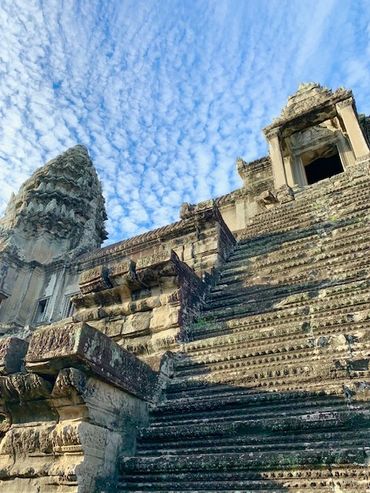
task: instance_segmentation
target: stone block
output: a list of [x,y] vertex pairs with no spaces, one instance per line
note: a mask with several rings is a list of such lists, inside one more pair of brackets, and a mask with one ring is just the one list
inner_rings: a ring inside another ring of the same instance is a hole
[[70,367],[81,369],[138,397],[147,400],[151,400],[156,384],[156,374],[144,363],[99,331],[84,323],[69,324],[44,327],[33,334],[26,357],[26,367],[30,371],[42,374],[57,374],[60,369]]
[[28,344],[25,340],[15,337],[11,336],[1,339],[0,340],[0,375],[6,375],[20,371],[23,364],[23,361],[27,351]]
[[91,269],[84,271],[80,274],[79,284],[80,288],[82,294],[86,294],[103,290],[111,287],[111,283],[108,277],[108,270],[103,266],[98,266]]
[[179,314],[178,307],[169,305],[165,306],[162,306],[153,310],[153,315],[150,322],[150,328],[152,332],[155,332],[161,330],[179,326]]
[[152,315],[150,311],[145,312],[132,314],[127,317],[123,326],[122,330],[122,334],[125,335],[137,333],[137,334],[148,333],[149,329],[151,317]]

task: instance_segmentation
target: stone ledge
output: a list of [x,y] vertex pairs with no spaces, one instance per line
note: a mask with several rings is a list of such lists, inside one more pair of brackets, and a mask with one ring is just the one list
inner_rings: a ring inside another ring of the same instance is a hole
[[26,357],[26,370],[37,373],[57,375],[60,369],[71,367],[83,370],[98,377],[135,396],[145,400],[151,400],[156,389],[157,379],[156,373],[151,370],[149,366],[121,347],[104,334],[84,323],[68,323],[63,325],[49,326],[42,328],[33,334]]

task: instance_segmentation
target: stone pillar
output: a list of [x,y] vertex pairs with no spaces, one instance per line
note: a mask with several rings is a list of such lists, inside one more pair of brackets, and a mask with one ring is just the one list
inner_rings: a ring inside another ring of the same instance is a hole
[[275,187],[277,190],[283,186],[288,184],[287,183],[282,153],[281,153],[279,134],[280,134],[279,129],[274,129],[266,135],[269,146],[269,152],[272,163],[272,167]]
[[353,106],[353,98],[349,98],[345,100],[336,104],[337,111],[343,122],[355,155],[356,161],[360,161],[367,157],[370,155],[370,151],[363,134],[356,115]]
[[294,186],[296,181],[294,177],[293,167],[292,164],[292,160],[291,156],[288,156],[283,159],[286,176],[287,184],[292,187]]

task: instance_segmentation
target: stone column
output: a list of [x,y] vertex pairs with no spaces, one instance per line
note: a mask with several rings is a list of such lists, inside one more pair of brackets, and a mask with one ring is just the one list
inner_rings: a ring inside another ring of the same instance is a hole
[[353,98],[349,98],[345,100],[336,104],[337,111],[343,122],[355,155],[356,161],[360,161],[364,158],[369,157],[370,151],[360,126],[356,115],[353,106]]
[[280,141],[279,136],[280,132],[279,129],[274,129],[266,135],[269,146],[269,152],[272,163],[272,167],[274,179],[275,188],[278,189],[287,184],[286,176],[282,154],[280,146]]
[[288,156],[283,159],[286,176],[287,184],[292,187],[295,185],[295,180],[293,171],[292,160],[291,156]]

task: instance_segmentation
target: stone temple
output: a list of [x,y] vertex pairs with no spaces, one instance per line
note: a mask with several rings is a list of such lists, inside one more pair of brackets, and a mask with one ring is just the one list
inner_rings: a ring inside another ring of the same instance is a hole
[[0,225],[0,493],[215,492],[301,492],[340,493],[369,492],[370,432],[370,235],[370,118],[358,114],[352,92],[343,88],[333,91],[311,82],[300,86],[277,118],[264,131],[270,154],[249,164],[238,158],[236,164],[244,186],[222,197],[197,204],[183,204],[178,222],[102,248],[106,215],[100,183],[85,146],[75,146],[37,170],[10,201]]

